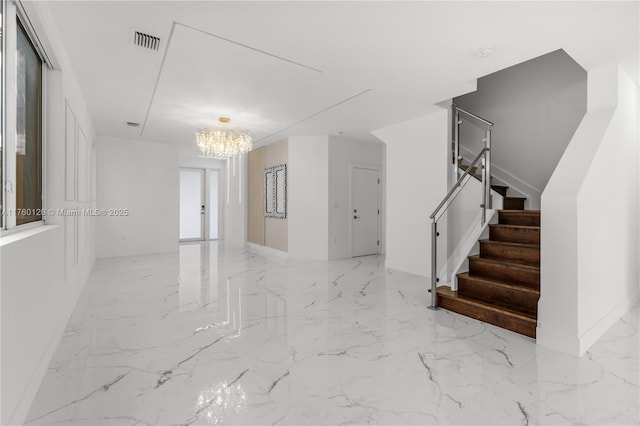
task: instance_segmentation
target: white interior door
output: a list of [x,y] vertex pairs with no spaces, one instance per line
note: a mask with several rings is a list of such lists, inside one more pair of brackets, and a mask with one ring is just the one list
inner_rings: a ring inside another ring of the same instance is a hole
[[205,204],[204,201],[204,170],[198,169],[180,169],[180,221],[179,238],[181,241],[186,240],[204,240],[204,235]]
[[351,217],[352,243],[352,256],[362,256],[374,254],[378,252],[379,237],[378,233],[379,225],[379,170],[356,167],[352,167],[352,213]]

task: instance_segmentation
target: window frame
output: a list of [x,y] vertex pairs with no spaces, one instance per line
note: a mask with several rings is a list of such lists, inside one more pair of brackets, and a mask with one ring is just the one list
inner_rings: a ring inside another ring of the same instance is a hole
[[46,106],[47,92],[46,77],[51,65],[39,41],[40,41],[20,1],[3,0],[2,27],[3,32],[2,37],[3,48],[2,53],[2,91],[3,95],[2,116],[2,179],[3,209],[13,214],[1,214],[0,235],[4,236],[44,225],[46,221],[46,216],[42,215],[41,219],[20,225],[16,225],[16,217],[14,213],[16,208],[17,158],[17,141],[15,125],[17,118],[16,85],[16,60],[18,21],[41,63],[40,130],[41,176],[41,190],[42,210],[47,209],[47,181],[46,177],[47,165],[47,137]]

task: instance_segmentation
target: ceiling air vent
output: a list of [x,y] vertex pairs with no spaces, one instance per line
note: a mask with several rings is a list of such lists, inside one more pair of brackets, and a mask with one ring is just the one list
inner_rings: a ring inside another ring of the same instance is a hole
[[160,44],[160,38],[155,36],[154,36],[138,31],[133,30],[132,33],[132,41],[134,45],[147,49],[153,50],[155,51],[159,50]]

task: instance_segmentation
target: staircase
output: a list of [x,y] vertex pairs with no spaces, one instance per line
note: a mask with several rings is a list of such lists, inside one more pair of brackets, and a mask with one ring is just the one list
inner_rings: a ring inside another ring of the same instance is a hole
[[540,293],[540,210],[524,210],[524,198],[514,197],[507,197],[507,187],[492,185],[492,189],[504,196],[504,210],[499,210],[499,224],[490,224],[489,239],[480,240],[480,254],[469,256],[469,271],[457,275],[458,283],[458,291],[453,291],[447,286],[437,287],[439,307],[534,338],[536,334],[537,318],[537,305]]

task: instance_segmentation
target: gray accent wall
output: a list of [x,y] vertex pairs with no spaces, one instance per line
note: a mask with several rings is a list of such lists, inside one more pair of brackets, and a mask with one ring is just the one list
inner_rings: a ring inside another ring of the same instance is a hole
[[[492,133],[492,162],[496,177],[519,190],[530,198],[529,208],[539,206],[539,198],[568,144],[586,112],[587,100],[587,72],[561,49],[478,79],[476,91],[453,99],[456,105],[495,123]],[[465,120],[460,133],[461,151],[466,160],[470,160],[483,148],[482,133]]]

